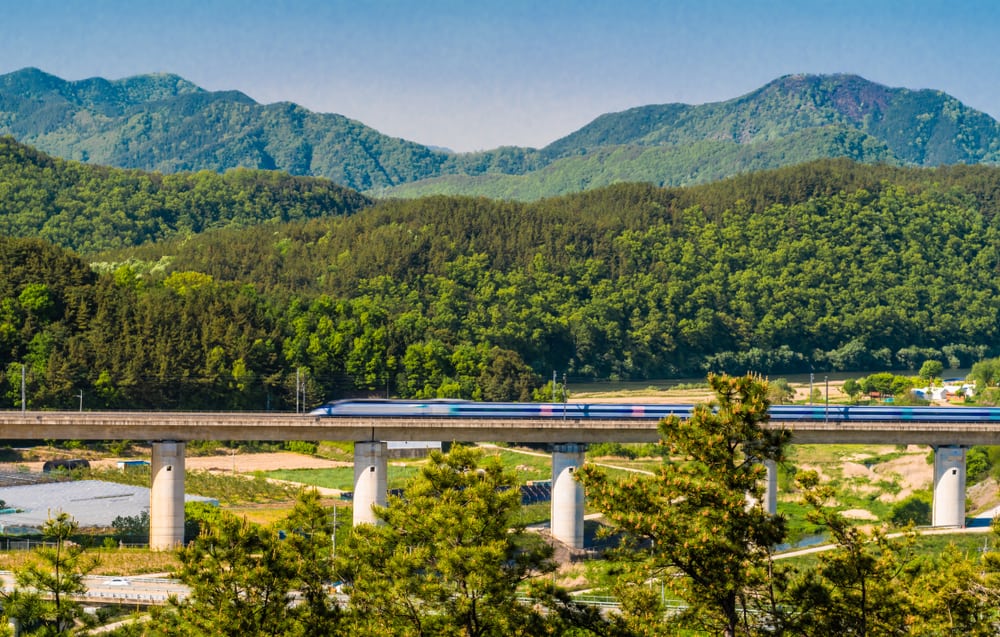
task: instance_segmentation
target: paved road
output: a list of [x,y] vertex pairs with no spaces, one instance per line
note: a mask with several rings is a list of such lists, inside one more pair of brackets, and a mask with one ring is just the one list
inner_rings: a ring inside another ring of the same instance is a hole
[[[1000,511],[1000,505],[967,520],[967,526],[961,529],[949,527],[945,528],[918,528],[919,535],[937,535],[967,533],[979,533],[984,534],[992,531],[992,521]],[[832,550],[837,548],[837,544],[825,544],[807,548],[787,551],[775,555],[775,559],[783,559]],[[887,537],[892,538],[902,537],[905,533],[892,533]]]
[[[172,594],[183,599],[188,593],[188,587],[175,580],[164,578],[143,576],[131,577],[89,576],[83,579],[87,590],[85,595],[78,597],[80,601],[145,605],[146,604],[164,604]],[[15,582],[13,573],[9,571],[0,571],[0,580],[5,591],[11,590]]]

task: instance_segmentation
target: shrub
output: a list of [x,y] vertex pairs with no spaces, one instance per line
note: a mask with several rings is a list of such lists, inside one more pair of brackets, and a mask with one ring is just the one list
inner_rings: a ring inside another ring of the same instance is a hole
[[897,503],[893,506],[890,520],[894,526],[905,526],[911,522],[916,525],[929,525],[931,521],[932,504],[923,496],[915,494]]
[[292,440],[294,441],[288,441],[284,444],[288,450],[293,452],[308,455],[315,455],[319,445],[315,442]]
[[650,443],[643,443],[625,444],[617,442],[603,442],[589,445],[587,455],[591,457],[600,457],[607,456],[632,459],[643,457],[657,457],[662,453],[656,444]]
[[986,476],[992,466],[986,448],[978,446],[972,448],[967,452],[966,461],[966,473],[967,477],[970,482],[977,482]]

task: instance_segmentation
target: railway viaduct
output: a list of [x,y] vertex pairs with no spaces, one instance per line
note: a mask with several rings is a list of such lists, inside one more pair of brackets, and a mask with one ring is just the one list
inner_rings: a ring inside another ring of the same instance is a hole
[[[198,440],[329,441],[355,441],[354,496],[354,524],[374,522],[371,504],[386,504],[387,441],[429,441],[543,443],[552,444],[552,535],[573,548],[583,548],[584,490],[571,474],[583,463],[586,444],[602,442],[652,442],[658,440],[657,421],[625,418],[600,420],[551,417],[532,419],[523,418],[387,417],[326,417],[286,413],[102,412],[0,411],[0,440],[143,440],[152,442],[152,469],[150,547],[168,550],[183,541],[183,519],[185,442]],[[973,445],[1000,445],[1000,422],[913,422],[901,421],[837,422],[810,421],[784,422],[779,425],[792,431],[792,444],[918,444],[931,446],[935,451],[932,524],[936,527],[962,527],[965,523],[965,475],[966,449]],[[769,465],[765,505],[773,514],[776,510],[777,469]]]

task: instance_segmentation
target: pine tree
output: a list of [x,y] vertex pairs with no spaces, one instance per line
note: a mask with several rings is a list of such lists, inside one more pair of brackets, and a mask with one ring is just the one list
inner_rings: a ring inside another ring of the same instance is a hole
[[666,596],[650,594],[649,580],[659,579],[662,587],[683,599],[687,609],[671,621],[729,636],[744,634],[765,621],[766,615],[752,611],[772,598],[768,589],[772,547],[785,538],[784,518],[770,515],[761,505],[766,461],[780,462],[789,436],[786,431],[766,428],[768,383],[754,376],[733,377],[711,374],[708,379],[716,397],[713,402],[696,406],[689,421],[671,417],[661,422],[659,428],[664,460],[655,477],[635,475],[616,480],[598,467],[586,464],[579,473],[586,488],[589,502],[603,513],[612,530],[626,538],[622,557],[633,566],[619,588],[625,615],[646,634],[657,634],[649,623],[663,622],[664,612],[656,605]]

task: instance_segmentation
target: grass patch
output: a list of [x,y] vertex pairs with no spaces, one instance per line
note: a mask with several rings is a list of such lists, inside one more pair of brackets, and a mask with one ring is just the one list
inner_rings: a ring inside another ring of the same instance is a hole
[[526,505],[522,505],[518,519],[523,525],[534,525],[549,521],[551,516],[551,502],[542,502]]
[[551,458],[550,454],[536,455],[540,452],[528,451],[519,451],[507,449],[489,447],[484,449],[484,459],[490,457],[497,457],[505,470],[517,473],[521,484],[528,481],[551,480]]
[[317,447],[316,456],[328,459],[342,461],[353,461],[354,447],[354,442],[330,441],[319,441]]
[[[308,485],[345,491],[352,491],[354,487],[354,467],[335,467],[322,469],[293,469],[262,472],[268,478]],[[390,464],[387,468],[387,483],[389,489],[404,488],[411,478],[416,475],[419,467],[410,465],[404,466]]]
[[[293,485],[277,484],[267,481],[262,473],[256,473],[251,477],[243,475],[221,474],[204,471],[185,471],[185,492],[215,499],[223,506],[234,506],[254,503],[281,502],[294,500],[300,488]],[[82,478],[146,487],[150,487],[151,476],[149,467],[123,471],[111,468],[104,469],[96,468],[86,470],[81,473]]]
[[[953,545],[962,554],[967,558],[978,561],[983,553],[984,543],[991,550],[996,550],[996,540],[992,534],[972,533],[957,533],[951,534],[918,535],[912,550],[912,560],[933,559],[942,554],[949,545]],[[818,567],[821,553],[812,553],[784,559],[777,560],[784,567],[794,567],[800,571],[807,571]],[[899,538],[896,542],[904,542],[903,538]]]
[[290,504],[262,507],[264,506],[240,506],[228,507],[224,509],[227,512],[255,524],[263,526],[270,526],[291,514],[294,508],[294,504]]
[[786,542],[793,545],[808,537],[820,534],[825,530],[820,526],[808,521],[807,514],[812,508],[797,501],[778,501],[778,513],[785,516],[787,533]]
[[[111,575],[134,576],[156,573],[171,573],[181,566],[179,560],[173,551],[151,551],[147,549],[126,548],[118,549],[91,548],[86,551],[85,556],[97,560],[97,565],[91,573],[93,575]],[[34,551],[10,551],[0,553],[0,570],[17,571],[30,564],[35,564],[44,569],[48,568],[36,555]]]

